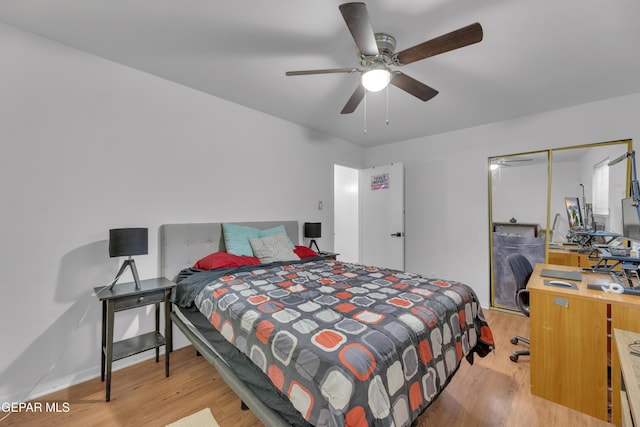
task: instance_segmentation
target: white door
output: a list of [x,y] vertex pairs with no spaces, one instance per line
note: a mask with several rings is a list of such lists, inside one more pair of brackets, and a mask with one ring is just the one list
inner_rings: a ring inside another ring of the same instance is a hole
[[359,177],[360,223],[360,263],[367,265],[404,270],[404,170],[402,162],[360,170]]
[[359,204],[358,195],[359,169],[356,169],[338,165],[334,165],[334,252],[339,253],[338,259],[342,261],[355,263],[359,262],[359,235],[358,216]]

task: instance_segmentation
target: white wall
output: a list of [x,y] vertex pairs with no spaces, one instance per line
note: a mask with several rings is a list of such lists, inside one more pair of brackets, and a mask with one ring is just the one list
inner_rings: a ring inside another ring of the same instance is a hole
[[[162,223],[292,219],[323,222],[323,248],[333,249],[333,163],[361,165],[365,153],[362,148],[85,53],[0,25],[0,140],[3,148],[0,158],[0,205],[2,209],[0,256],[1,285],[0,320],[4,332],[0,354],[0,401],[20,400],[41,377],[45,377],[34,395],[100,374],[100,305],[91,288],[110,282],[122,261],[108,258],[107,241],[109,228],[136,226],[149,228],[149,255],[135,258],[141,278],[155,277],[158,272],[157,230]],[[150,308],[116,314],[116,339],[153,328]],[[115,368],[134,362],[134,358],[116,362]],[[61,353],[62,357],[50,373],[46,373]],[[319,199],[325,203],[322,212],[316,207]]]
[[464,282],[472,286],[483,304],[488,306],[490,301],[489,274],[488,157],[493,156],[630,138],[636,141],[640,141],[640,93],[627,96],[463,130],[367,149],[366,166],[398,161],[404,162],[406,177],[406,270],[415,272],[435,275]]

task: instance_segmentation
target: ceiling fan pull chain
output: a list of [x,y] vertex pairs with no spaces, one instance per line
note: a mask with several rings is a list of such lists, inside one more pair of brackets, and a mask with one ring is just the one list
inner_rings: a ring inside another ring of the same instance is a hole
[[389,125],[389,87],[387,84],[386,91],[386,125]]
[[365,89],[364,98],[364,132],[365,136],[367,132],[366,126],[367,128],[367,119],[366,121],[367,115],[367,92]]

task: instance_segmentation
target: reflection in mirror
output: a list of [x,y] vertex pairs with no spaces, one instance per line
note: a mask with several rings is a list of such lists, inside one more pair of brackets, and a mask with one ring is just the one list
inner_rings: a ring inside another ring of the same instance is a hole
[[544,262],[546,242],[549,164],[547,151],[495,157],[489,158],[490,168],[490,203],[492,227],[491,246],[492,306],[517,310],[515,297],[518,287],[511,269],[506,259],[510,253],[522,253],[534,267],[537,263]]
[[[533,266],[545,260],[546,243],[549,243],[547,263],[590,268],[598,261],[590,258],[592,244],[622,244],[627,241],[621,238],[603,237],[623,234],[622,217],[622,200],[629,194],[631,165],[632,140],[622,140],[609,142],[548,150],[537,152],[489,158],[490,171],[489,176],[490,191],[489,198],[491,235],[490,240],[491,297],[493,306],[516,310],[515,295],[517,287],[506,258],[509,253],[523,253]],[[586,244],[575,237],[586,235],[591,240]],[[639,242],[634,244],[633,249],[640,249]]]
[[[549,248],[549,263],[571,265],[587,269],[598,261],[588,258],[592,245],[615,242],[614,237],[622,233],[622,200],[628,194],[627,161],[608,165],[629,150],[629,140],[574,148],[552,150],[552,181],[550,199],[551,234]],[[601,231],[602,236],[594,237],[587,241],[583,236],[590,231]]]

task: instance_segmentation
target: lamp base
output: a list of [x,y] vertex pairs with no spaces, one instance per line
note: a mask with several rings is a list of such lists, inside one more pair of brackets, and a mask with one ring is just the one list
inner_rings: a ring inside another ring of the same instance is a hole
[[309,248],[312,248],[314,244],[315,245],[316,251],[317,252],[319,252],[319,249],[317,243],[315,239],[311,239],[310,241]]
[[127,267],[131,268],[134,279],[135,285],[136,290],[141,290],[140,282],[136,267],[135,262],[132,258],[128,258],[130,259],[125,260],[115,277],[115,278],[111,285],[110,284],[109,290],[113,290],[114,286],[126,269]]

